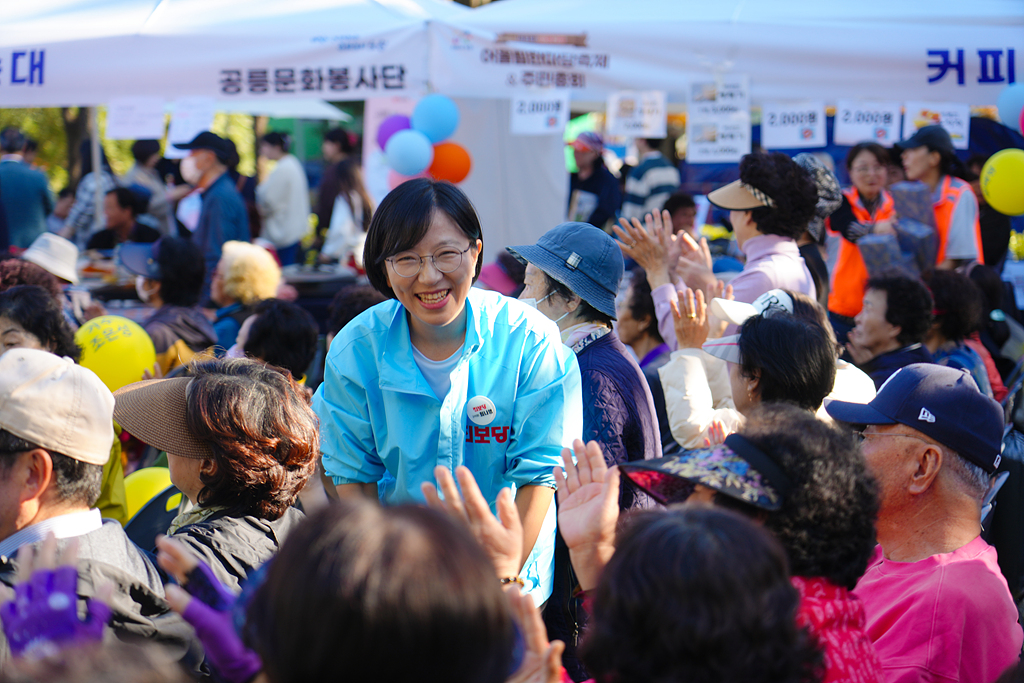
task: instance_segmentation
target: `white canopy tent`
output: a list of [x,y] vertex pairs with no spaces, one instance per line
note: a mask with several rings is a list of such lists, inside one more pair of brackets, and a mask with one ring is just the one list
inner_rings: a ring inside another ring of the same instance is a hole
[[[932,0],[721,0],[713,3],[702,0],[505,0],[478,9],[455,22],[432,24],[431,83],[438,91],[461,95],[507,97],[526,83],[548,83],[568,90],[575,101],[603,102],[617,90],[666,90],[670,101],[686,103],[688,83],[724,74],[748,74],[752,101],[810,99],[834,102],[840,99],[913,100],[991,105],[1007,82],[1024,78],[1024,3],[1019,0],[973,0],[969,2],[936,2]],[[948,69],[928,65],[949,63]]]

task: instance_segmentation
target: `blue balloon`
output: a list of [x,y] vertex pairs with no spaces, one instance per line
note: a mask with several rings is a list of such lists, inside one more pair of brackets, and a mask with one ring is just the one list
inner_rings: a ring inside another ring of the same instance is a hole
[[1021,127],[1021,113],[1024,108],[1024,83],[1017,83],[1009,85],[1002,90],[997,100],[997,105],[999,116],[1003,124],[1012,129],[1018,132],[1022,132]]
[[438,143],[446,139],[454,133],[459,123],[459,110],[454,101],[443,95],[433,94],[422,98],[415,108],[411,118],[412,129],[421,132],[433,143]]
[[391,168],[401,175],[410,176],[416,175],[426,170],[433,161],[433,146],[428,138],[420,132],[414,130],[406,129],[395,133],[386,141],[385,152],[388,164]]

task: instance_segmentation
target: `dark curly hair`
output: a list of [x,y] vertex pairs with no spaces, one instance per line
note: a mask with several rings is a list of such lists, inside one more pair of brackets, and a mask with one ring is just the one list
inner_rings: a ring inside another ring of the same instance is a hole
[[369,285],[354,284],[346,286],[338,291],[328,309],[327,332],[331,335],[336,335],[352,320],[360,314],[371,307],[386,301],[386,297]]
[[630,282],[632,297],[627,303],[630,313],[634,320],[638,321],[648,318],[648,324],[643,333],[652,337],[660,344],[665,343],[658,329],[658,323],[651,289],[645,270],[638,267],[632,273]]
[[933,298],[927,287],[920,281],[902,274],[897,271],[893,271],[869,278],[866,288],[886,292],[886,322],[901,329],[897,341],[903,346],[921,342],[931,327],[934,305]]
[[273,521],[282,516],[314,471],[319,449],[318,423],[304,392],[287,373],[255,361],[245,359],[221,360],[192,364],[191,371],[194,378],[189,386],[186,418],[189,429],[195,437],[209,445],[216,466],[213,474],[201,474],[203,488],[198,495],[198,503],[204,506],[223,506],[232,514],[246,514]]
[[768,453],[790,479],[794,486],[778,511],[765,513],[721,493],[716,493],[715,502],[763,520],[765,526],[785,548],[792,573],[797,576],[826,578],[832,583],[852,590],[864,572],[875,545],[875,522],[879,507],[877,485],[869,473],[859,448],[851,435],[792,405],[768,403],[760,405],[752,412],[740,433],[761,451]]
[[251,326],[243,348],[247,355],[288,370],[293,377],[302,379],[316,355],[319,330],[316,321],[310,313],[296,304],[278,299],[267,299],[258,304],[252,314],[256,317]]
[[599,683],[646,683],[676,681],[691,683],[793,683],[819,680],[822,657],[807,632],[796,627],[795,618],[800,598],[789,580],[785,555],[777,542],[751,522],[731,512],[708,507],[688,506],[670,510],[634,514],[620,532],[615,551],[593,594],[593,611],[589,627],[579,650],[588,670]]
[[154,249],[161,273],[160,282],[160,296],[165,304],[187,307],[198,305],[204,281],[206,267],[202,251],[199,246],[187,239],[176,237],[162,237]]
[[0,293],[0,315],[8,318],[39,339],[44,348],[56,355],[69,357],[76,362],[80,359],[81,349],[74,340],[74,333],[64,316],[62,309],[46,290],[37,285],[17,285]]
[[424,507],[408,505],[383,507],[371,501],[343,499],[313,514],[291,532],[266,572],[266,580],[255,592],[247,609],[245,636],[260,657],[270,680],[279,683],[337,680],[339,662],[345,662],[345,680],[389,682],[423,680],[451,683],[503,683],[512,665],[514,632],[508,606],[487,556],[466,529],[442,513]]
[[18,259],[7,259],[0,262],[0,292],[21,285],[37,285],[43,289],[61,306],[64,298],[62,287],[56,277],[36,264]]
[[754,316],[745,321],[740,330],[739,349],[741,358],[740,367],[743,377],[757,378],[761,402],[776,401],[790,402],[810,411],[816,411],[834,386],[836,367],[836,343],[834,334],[819,325],[784,312],[769,311],[767,315]]
[[814,214],[818,199],[817,188],[809,173],[785,154],[778,152],[759,152],[744,156],[740,163],[740,180],[762,191],[775,202],[775,207],[759,207],[752,210],[751,217],[760,233],[778,235],[795,239],[805,231]]
[[934,302],[934,322],[938,324],[940,333],[948,340],[959,342],[980,328],[985,305],[983,293],[976,283],[966,276],[953,271],[935,270],[931,275],[928,282]]

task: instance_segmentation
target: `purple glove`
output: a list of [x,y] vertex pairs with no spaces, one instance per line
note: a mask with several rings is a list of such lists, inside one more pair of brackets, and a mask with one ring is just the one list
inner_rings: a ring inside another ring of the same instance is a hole
[[233,625],[230,611],[236,599],[219,581],[207,564],[200,561],[187,575],[188,580],[184,587],[193,597],[181,617],[193,626],[205,650],[209,663],[227,683],[246,683],[255,677],[263,668],[258,655],[243,644]]
[[87,615],[84,622],[78,618],[77,568],[73,566],[62,566],[52,570],[36,570],[28,581],[16,586],[14,599],[0,606],[0,618],[13,655],[17,657],[39,658],[51,655],[64,648],[102,641],[104,627],[112,615],[109,607],[97,599],[87,600]]

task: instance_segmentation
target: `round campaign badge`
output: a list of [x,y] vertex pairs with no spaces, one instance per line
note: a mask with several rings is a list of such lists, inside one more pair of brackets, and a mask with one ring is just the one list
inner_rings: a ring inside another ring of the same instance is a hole
[[467,412],[469,420],[475,424],[481,426],[488,425],[493,422],[496,416],[495,404],[489,398],[479,395],[469,399],[467,406]]

